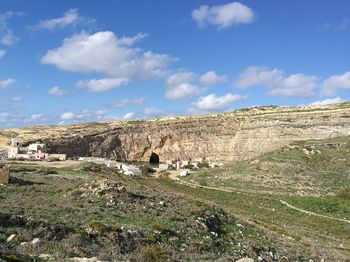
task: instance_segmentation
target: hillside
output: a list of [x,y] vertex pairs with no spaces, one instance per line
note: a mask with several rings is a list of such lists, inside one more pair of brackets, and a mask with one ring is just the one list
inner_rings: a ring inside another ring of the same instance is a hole
[[82,261],[73,258],[94,257],[101,261],[236,261],[243,257],[252,258],[256,261],[349,261],[350,255],[350,174],[349,170],[350,136],[321,140],[312,140],[294,143],[279,150],[264,154],[251,160],[233,162],[219,169],[200,169],[183,178],[174,177],[166,172],[134,178],[119,174],[117,170],[94,164],[71,161],[67,164],[11,162],[11,183],[0,188],[0,257],[8,261]]
[[67,126],[52,126],[32,127],[20,129],[8,129],[0,132],[0,147],[6,147],[11,137],[19,136],[26,142],[41,140],[47,143],[53,152],[60,153],[67,153],[69,157],[78,156],[90,156],[111,157],[119,160],[138,161],[148,161],[152,152],[157,153],[160,157],[160,161],[173,160],[179,158],[185,160],[200,160],[204,158],[210,161],[228,162],[236,160],[248,159],[280,148],[294,141],[300,141],[312,139],[322,139],[341,136],[350,135],[350,102],[332,105],[311,107],[264,107],[238,110],[230,113],[198,116],[161,118],[148,120],[132,121],[118,121],[103,123],[94,123],[78,124]]

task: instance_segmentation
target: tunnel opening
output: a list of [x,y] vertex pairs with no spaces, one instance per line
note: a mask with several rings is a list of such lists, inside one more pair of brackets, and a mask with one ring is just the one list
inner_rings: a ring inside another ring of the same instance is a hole
[[150,164],[155,164],[155,165],[159,164],[159,155],[153,152],[152,153],[152,154],[149,161]]

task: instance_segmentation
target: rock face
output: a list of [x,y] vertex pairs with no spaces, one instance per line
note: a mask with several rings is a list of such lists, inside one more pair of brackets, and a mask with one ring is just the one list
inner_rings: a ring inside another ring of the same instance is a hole
[[34,127],[21,129],[8,129],[0,132],[0,141],[8,141],[10,137],[19,136],[27,143],[39,140],[47,143],[53,153],[66,153],[68,157],[81,156],[92,156],[107,157],[120,160],[137,161],[149,161],[152,153],[158,154],[160,161],[173,160],[177,159],[198,161],[204,158],[209,161],[226,162],[252,158],[260,154],[278,149],[294,141],[321,139],[340,136],[350,135],[350,103],[341,104],[318,107],[264,107],[239,110],[229,113],[199,116],[162,118],[149,120],[131,121],[117,121],[105,123],[91,123],[67,126]]

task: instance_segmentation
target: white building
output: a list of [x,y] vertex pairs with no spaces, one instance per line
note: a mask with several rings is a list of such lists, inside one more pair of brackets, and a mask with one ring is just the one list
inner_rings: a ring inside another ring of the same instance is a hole
[[181,170],[180,173],[180,177],[185,177],[189,175],[189,170]]
[[18,138],[15,138],[11,139],[11,146],[8,150],[8,158],[11,159],[18,159],[39,160],[52,160],[56,159],[61,160],[66,160],[66,155],[64,154],[50,154],[45,152],[46,148],[45,144],[39,142],[31,144],[27,147],[22,147],[22,141]]

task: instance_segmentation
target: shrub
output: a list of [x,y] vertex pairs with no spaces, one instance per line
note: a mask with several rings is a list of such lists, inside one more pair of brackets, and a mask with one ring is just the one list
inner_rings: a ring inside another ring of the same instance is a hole
[[160,261],[164,261],[166,252],[164,248],[162,246],[156,245],[151,245],[149,246],[148,246],[141,248],[140,253],[139,251],[140,260],[146,262]]
[[345,199],[350,200],[350,188],[343,188],[339,190],[338,191],[336,194],[337,197]]

